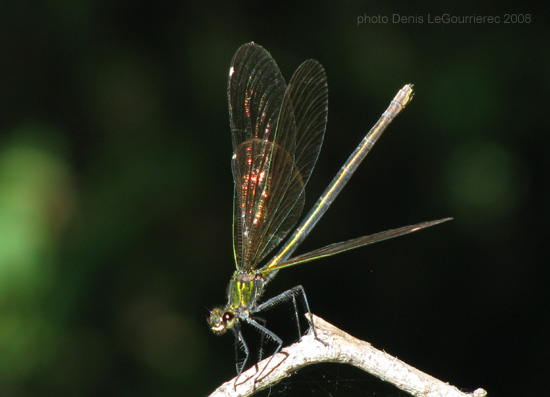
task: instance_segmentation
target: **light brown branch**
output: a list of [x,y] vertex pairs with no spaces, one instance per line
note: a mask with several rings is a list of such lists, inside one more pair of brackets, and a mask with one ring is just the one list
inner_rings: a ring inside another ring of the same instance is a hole
[[236,396],[250,396],[259,391],[275,384],[288,377],[294,372],[308,365],[328,362],[349,364],[359,368],[385,381],[414,396],[421,397],[484,397],[488,393],[483,389],[478,389],[471,393],[466,393],[425,373],[382,351],[376,349],[369,343],[355,338],[320,318],[312,315],[316,330],[317,339],[311,332],[303,337],[300,341],[263,360],[259,363],[232,380],[226,382],[213,392],[209,397]]

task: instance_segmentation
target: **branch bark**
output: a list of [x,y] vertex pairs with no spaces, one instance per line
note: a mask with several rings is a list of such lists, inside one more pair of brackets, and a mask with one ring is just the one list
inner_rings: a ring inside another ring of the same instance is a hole
[[484,397],[488,394],[484,389],[480,388],[471,393],[466,393],[421,371],[386,353],[373,347],[370,343],[355,338],[313,314],[311,318],[314,322],[317,338],[310,332],[298,342],[265,359],[235,378],[226,382],[213,392],[209,397],[239,397],[250,396],[257,392],[273,385],[300,369],[308,365],[328,362],[349,364],[359,368],[385,381],[414,396],[421,397]]

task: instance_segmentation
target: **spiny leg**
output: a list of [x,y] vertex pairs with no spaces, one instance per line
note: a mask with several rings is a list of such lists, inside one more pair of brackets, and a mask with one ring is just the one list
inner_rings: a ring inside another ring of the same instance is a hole
[[302,285],[297,286],[269,299],[257,307],[253,312],[258,312],[269,309],[277,305],[287,301],[292,300],[294,308],[295,315],[300,341],[302,336],[301,331],[296,299],[297,294],[301,296],[305,307],[310,317],[306,319],[311,325],[312,330],[316,339],[318,339],[313,322],[311,320],[311,312],[305,291]]
[[[264,336],[269,338],[274,341],[277,345],[277,347],[272,355],[269,357],[269,363],[274,357],[282,348],[283,340],[273,332],[268,329],[253,318],[247,318],[243,320],[258,330],[262,336],[262,340]],[[268,363],[263,369],[257,376],[259,381],[263,372],[268,366]],[[261,322],[264,319],[260,319]],[[286,357],[288,355],[285,353]],[[264,322],[265,324],[265,319]]]
[[[241,324],[236,324],[233,330],[235,337],[235,361],[236,365],[237,375],[240,376],[244,369],[248,360],[249,356],[249,349],[244,339],[240,325]],[[244,359],[239,366],[239,348],[243,351],[245,355]]]
[[252,318],[247,318],[243,320],[247,322],[247,323],[255,328],[262,334],[266,336],[272,340],[276,343],[277,343],[277,347],[274,353],[273,352],[274,355],[279,352],[282,346],[283,342],[281,338],[271,331],[254,319]]
[[[258,362],[262,360],[263,358],[264,347],[265,339],[265,335],[267,335],[263,332],[260,332],[260,346],[258,354]],[[266,321],[263,317],[254,316],[253,319],[257,321],[259,323],[264,327],[266,327]]]

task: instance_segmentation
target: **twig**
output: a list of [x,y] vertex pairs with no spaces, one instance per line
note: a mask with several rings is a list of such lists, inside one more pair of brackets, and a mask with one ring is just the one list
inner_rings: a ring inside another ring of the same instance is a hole
[[355,338],[320,318],[312,315],[316,330],[317,338],[310,332],[298,342],[263,360],[237,377],[225,383],[213,392],[209,397],[220,397],[224,396],[239,397],[250,396],[259,391],[275,384],[288,377],[294,372],[308,365],[328,362],[349,364],[357,367],[385,381],[414,396],[425,397],[483,397],[487,395],[486,391],[480,388],[471,393],[466,393],[425,373],[382,351],[376,349],[369,343]]

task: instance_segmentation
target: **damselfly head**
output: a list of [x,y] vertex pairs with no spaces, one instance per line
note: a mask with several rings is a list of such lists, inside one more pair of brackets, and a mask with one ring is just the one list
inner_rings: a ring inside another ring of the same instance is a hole
[[226,309],[216,308],[211,311],[207,320],[211,330],[217,335],[221,335],[225,333],[229,329],[233,328],[235,324],[236,320],[236,316],[234,312]]

